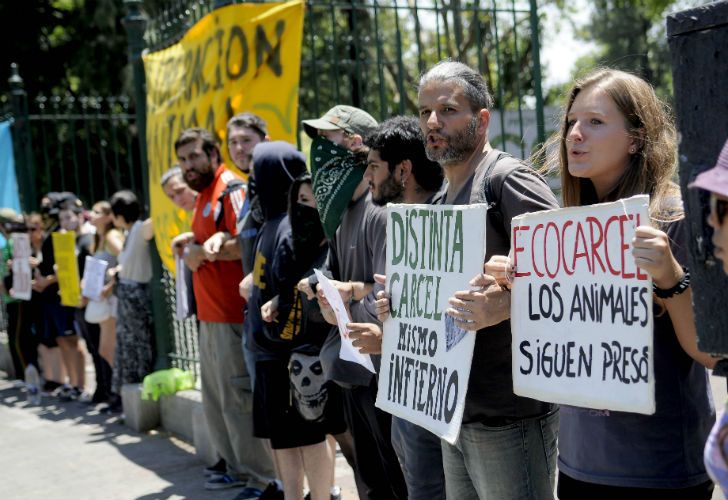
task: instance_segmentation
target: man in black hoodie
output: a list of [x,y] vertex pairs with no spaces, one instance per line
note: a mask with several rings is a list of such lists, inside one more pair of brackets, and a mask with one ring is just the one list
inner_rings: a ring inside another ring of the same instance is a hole
[[325,436],[312,436],[307,433],[302,421],[290,410],[288,368],[288,361],[292,339],[286,328],[286,321],[265,323],[261,314],[261,306],[296,286],[297,276],[293,268],[294,260],[291,254],[285,260],[290,269],[275,274],[280,279],[273,279],[275,267],[281,259],[281,251],[290,239],[291,229],[287,213],[289,188],[296,178],[306,172],[305,157],[291,145],[282,141],[275,141],[258,144],[253,152],[254,175],[257,182],[257,195],[263,218],[254,247],[253,282],[248,300],[245,322],[245,343],[248,350],[253,353],[254,366],[249,368],[255,373],[253,416],[255,437],[269,440],[273,451],[274,459],[288,496],[300,498],[302,491],[294,491],[302,470],[298,448],[322,443],[326,447]]

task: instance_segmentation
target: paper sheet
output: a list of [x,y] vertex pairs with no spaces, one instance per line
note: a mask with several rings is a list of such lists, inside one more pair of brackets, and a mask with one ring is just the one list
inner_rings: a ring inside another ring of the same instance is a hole
[[101,295],[104,284],[106,272],[109,262],[89,256],[86,256],[84,269],[82,294],[83,296],[96,301],[102,301]]
[[17,299],[26,300],[30,300],[32,293],[31,283],[32,277],[32,272],[29,261],[31,251],[29,235],[24,233],[13,233],[11,237],[13,244],[13,259],[12,270],[13,274],[12,291],[12,296]]
[[175,279],[176,299],[176,308],[175,315],[177,320],[181,321],[189,317],[188,285],[185,270],[185,264],[183,258],[175,253],[175,261],[176,275]]
[[352,345],[352,341],[348,335],[348,330],[346,326],[351,320],[346,309],[339,293],[331,283],[329,279],[318,270],[314,270],[325,297],[331,306],[335,314],[341,338],[340,358],[344,360],[354,362],[360,364],[373,373],[376,373],[371,358],[368,354],[363,354],[356,348]]

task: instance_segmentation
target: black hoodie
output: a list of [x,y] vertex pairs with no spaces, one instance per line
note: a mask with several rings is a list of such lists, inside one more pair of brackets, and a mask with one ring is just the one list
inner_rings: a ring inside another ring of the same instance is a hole
[[289,311],[279,310],[279,322],[267,323],[262,320],[260,308],[272,298],[295,287],[298,279],[293,256],[291,230],[287,215],[289,190],[295,178],[306,172],[305,157],[290,144],[280,141],[261,143],[253,150],[253,166],[258,198],[264,219],[255,243],[255,259],[253,267],[254,281],[248,304],[246,319],[247,347],[254,351],[272,354],[290,351],[291,341],[294,335],[286,320]]

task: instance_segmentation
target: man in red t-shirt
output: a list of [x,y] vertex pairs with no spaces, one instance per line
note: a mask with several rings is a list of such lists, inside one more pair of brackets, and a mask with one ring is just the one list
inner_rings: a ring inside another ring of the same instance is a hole
[[237,218],[245,197],[245,188],[227,190],[229,184],[242,180],[221,163],[221,155],[214,137],[209,131],[199,128],[191,128],[182,132],[175,143],[175,149],[186,183],[198,193],[192,220],[192,231],[185,240],[176,239],[177,243],[187,243],[186,263],[193,271],[193,284],[199,321],[199,351],[203,405],[212,443],[227,463],[227,474],[213,477],[204,484],[207,489],[219,489],[237,486],[246,486],[251,489],[262,489],[275,475],[271,459],[263,441],[252,437],[252,394],[241,346],[244,301],[236,292],[243,273],[238,244],[235,239]]

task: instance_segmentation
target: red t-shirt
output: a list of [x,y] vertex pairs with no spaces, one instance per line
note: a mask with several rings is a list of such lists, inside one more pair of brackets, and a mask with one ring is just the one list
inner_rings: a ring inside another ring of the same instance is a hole
[[[245,301],[239,296],[238,286],[243,277],[242,260],[206,262],[193,274],[193,284],[197,307],[198,320],[219,323],[242,323],[244,319],[244,311]],[[220,164],[215,174],[214,182],[198,194],[193,214],[192,229],[196,243],[201,244],[218,231],[226,231],[233,235],[237,235],[236,222],[245,197],[245,191],[241,189],[233,191],[223,199],[222,207],[219,207],[218,198],[231,180],[241,178]],[[222,209],[223,215],[218,227],[215,220]]]

